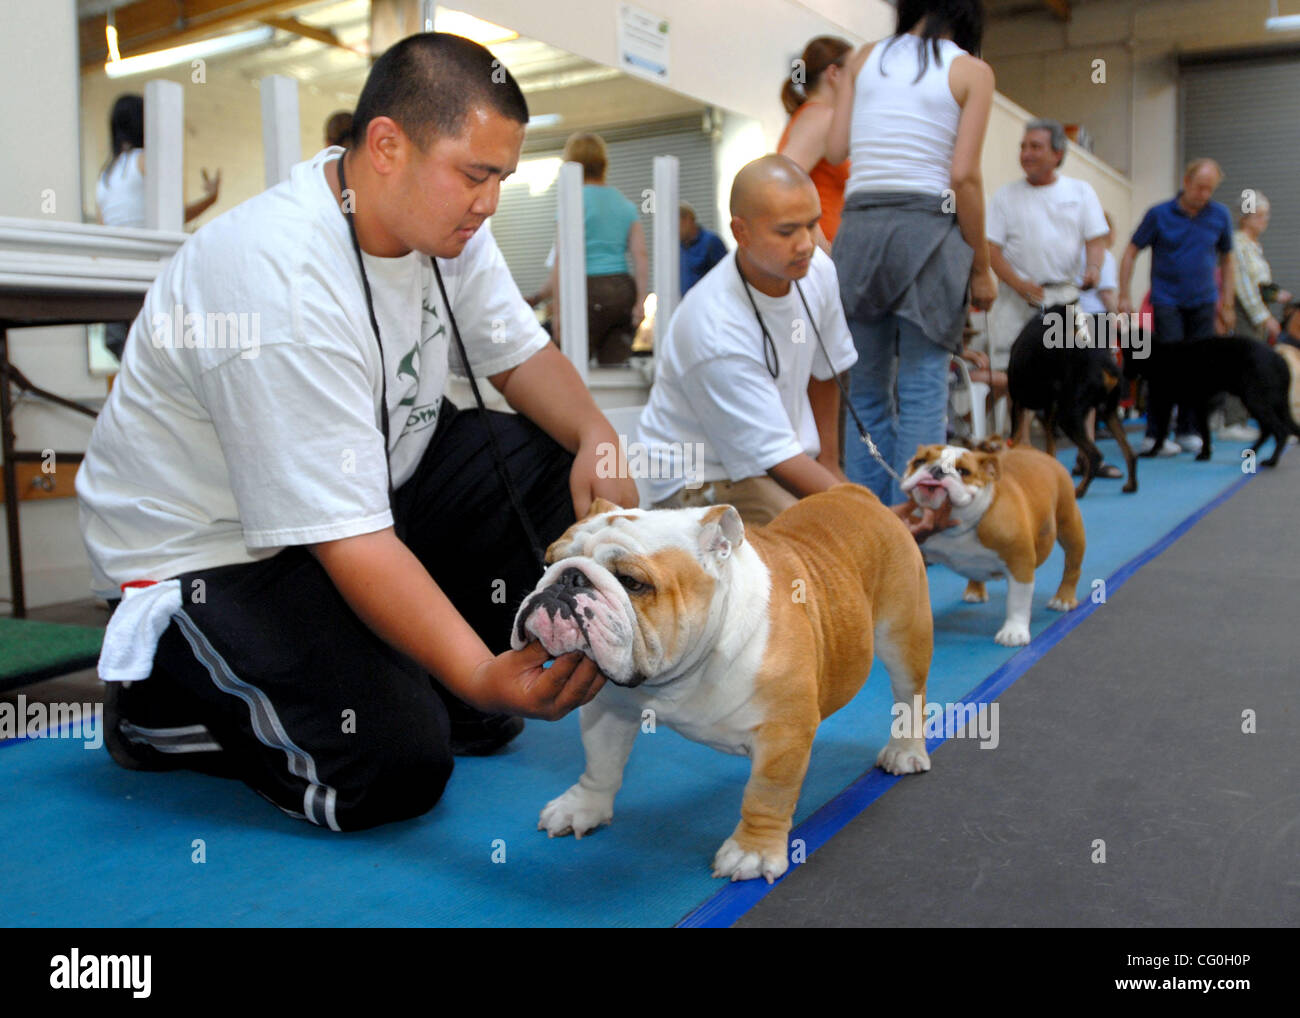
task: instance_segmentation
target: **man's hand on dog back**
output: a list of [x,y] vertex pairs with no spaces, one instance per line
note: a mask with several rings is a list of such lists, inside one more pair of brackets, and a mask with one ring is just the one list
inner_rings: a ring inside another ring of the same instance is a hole
[[480,664],[474,675],[474,704],[480,708],[554,722],[594,698],[606,680],[592,660],[579,651],[557,657],[549,668],[544,665],[552,657],[539,642],[532,642],[519,651],[507,651]]

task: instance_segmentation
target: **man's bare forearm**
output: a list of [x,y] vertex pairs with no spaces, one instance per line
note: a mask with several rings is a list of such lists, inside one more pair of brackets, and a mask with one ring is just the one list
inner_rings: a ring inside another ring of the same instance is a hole
[[490,381],[504,396],[511,407],[534,422],[570,453],[576,453],[584,436],[596,430],[608,431],[608,440],[617,442],[616,435],[571,363],[553,343],[548,345],[511,370],[490,377]]
[[1219,261],[1221,272],[1220,306],[1226,309],[1234,308],[1235,290],[1235,269],[1234,262],[1231,252],[1220,254]]
[[[473,680],[475,669],[495,657],[449,600],[410,549],[390,529],[308,546],[352,610],[379,638],[417,663],[457,696],[475,705],[490,709],[495,705],[483,702]],[[485,583],[484,597],[490,596]]]
[[768,472],[778,483],[792,494],[800,498],[825,490],[837,484],[844,483],[845,479],[805,453],[802,453],[770,468]]
[[837,473],[840,458],[839,439],[839,422],[840,392],[835,378],[823,380],[811,378],[808,387],[808,394],[813,415],[819,438],[821,453],[817,460],[829,468],[833,464]]
[[989,248],[990,266],[999,279],[1012,289],[1018,292],[1023,285],[1029,281],[1022,278],[1013,268],[1003,254],[1000,246],[989,242]]
[[1123,301],[1129,300],[1131,291],[1131,285],[1138,249],[1131,243],[1127,246],[1122,258],[1119,270],[1119,299]]

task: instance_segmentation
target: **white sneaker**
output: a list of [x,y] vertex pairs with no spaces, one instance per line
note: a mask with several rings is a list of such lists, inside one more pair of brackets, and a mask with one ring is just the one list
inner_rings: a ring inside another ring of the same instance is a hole
[[[1178,455],[1183,451],[1181,446],[1172,440],[1166,439],[1156,455],[1160,457],[1168,457]],[[1143,439],[1139,452],[1143,454],[1149,453],[1155,446],[1155,439],[1150,436],[1148,436]]]
[[1244,424],[1238,424],[1221,428],[1216,434],[1220,440],[1238,442],[1253,442],[1259,439],[1261,433],[1256,429]]
[[[1187,451],[1194,455],[1199,453],[1203,447],[1203,442],[1199,435],[1194,434],[1178,435],[1176,446],[1179,451]],[[1162,452],[1161,455],[1167,455]],[[1172,455],[1177,453],[1167,454]]]

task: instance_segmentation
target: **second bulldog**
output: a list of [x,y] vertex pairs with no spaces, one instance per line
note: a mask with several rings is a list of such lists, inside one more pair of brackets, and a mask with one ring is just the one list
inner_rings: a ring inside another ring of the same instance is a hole
[[[553,836],[573,833],[579,837],[612,819],[615,794],[645,711],[692,740],[752,759],[738,825],[714,856],[714,876],[774,881],[788,868],[787,840],[818,724],[857,694],[877,655],[889,670],[894,700],[910,707],[924,693],[934,645],[925,565],[909,530],[865,488],[845,484],[803,499],[767,525],[747,531],[730,505],[661,511],[623,510],[601,500],[547,550],[548,569],[518,612],[512,639],[517,650],[537,638],[553,656],[580,649],[597,663],[610,682],[580,713],[586,768],[578,782],[542,810],[539,826]],[[894,775],[926,771],[931,767],[923,738],[894,738],[881,750],[876,763]]]
[[902,488],[918,506],[938,511],[950,502],[949,520],[956,525],[936,532],[924,542],[925,559],[945,565],[969,580],[963,599],[969,602],[987,602],[986,582],[1005,575],[1009,584],[1006,621],[995,637],[997,643],[1012,646],[1027,645],[1036,568],[1045,561],[1057,540],[1065,551],[1065,566],[1060,586],[1047,607],[1064,612],[1077,606],[1076,592],[1087,540],[1069,472],[1055,458],[1030,447],[1001,448],[1000,441],[976,450],[940,445],[921,446],[910,463]]

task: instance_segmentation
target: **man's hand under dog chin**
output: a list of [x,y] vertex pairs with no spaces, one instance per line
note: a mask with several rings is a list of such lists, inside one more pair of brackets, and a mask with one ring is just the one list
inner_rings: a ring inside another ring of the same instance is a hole
[[603,686],[605,679],[593,661],[578,651],[557,657],[548,668],[544,663],[551,658],[540,642],[534,642],[517,651],[507,651],[481,663],[473,674],[474,705],[484,709],[551,721],[557,720],[591,700]]
[[950,519],[951,502],[946,499],[938,510],[922,509],[910,501],[889,508],[900,517],[919,544],[940,530],[955,526],[957,522]]
[[[602,416],[598,423],[582,434],[570,475],[570,487],[576,518],[582,519],[598,496],[624,508],[636,508],[639,503],[639,495],[635,483],[630,477],[618,440],[618,435]],[[610,474],[609,466],[615,466],[614,476],[601,476]]]

